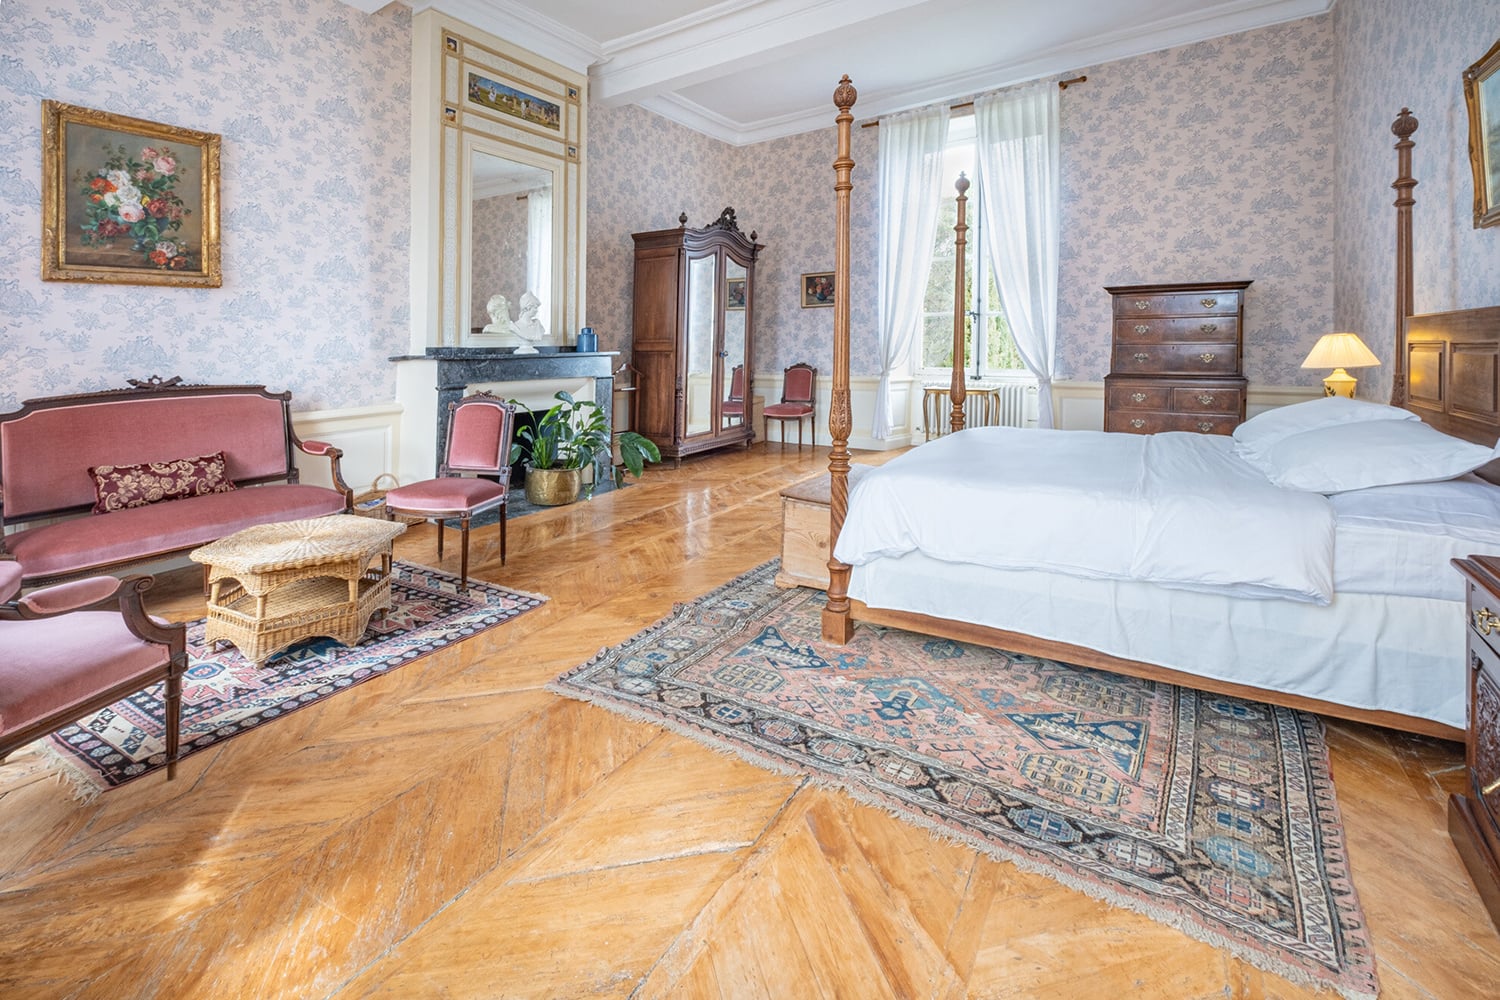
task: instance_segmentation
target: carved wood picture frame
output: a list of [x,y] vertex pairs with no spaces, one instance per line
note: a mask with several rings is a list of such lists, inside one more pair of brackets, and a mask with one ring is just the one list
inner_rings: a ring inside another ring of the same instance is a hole
[[1474,228],[1482,228],[1500,225],[1500,39],[1483,57],[1463,73],[1463,85],[1469,123],[1469,154],[1474,180]]
[[221,135],[199,131],[52,101],[43,101],[42,276],[43,280],[200,287],[221,287],[219,207]]

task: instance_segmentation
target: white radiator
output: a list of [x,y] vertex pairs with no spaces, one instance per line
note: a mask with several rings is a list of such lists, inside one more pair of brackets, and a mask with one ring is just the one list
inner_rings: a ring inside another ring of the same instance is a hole
[[[969,383],[966,387],[964,409],[965,427],[992,426],[1025,427],[1035,425],[1037,389],[1035,383],[1019,381]],[[924,431],[928,439],[947,433],[950,426],[951,406],[948,385],[929,385],[924,387]]]

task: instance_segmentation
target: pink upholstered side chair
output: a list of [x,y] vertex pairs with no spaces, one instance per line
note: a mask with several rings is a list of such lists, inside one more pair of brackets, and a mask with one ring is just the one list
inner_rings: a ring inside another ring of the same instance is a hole
[[798,363],[785,368],[781,402],[764,407],[764,415],[767,420],[775,419],[781,423],[780,441],[785,442],[785,422],[792,419],[797,422],[799,436],[798,447],[802,448],[802,421],[808,418],[811,429],[812,446],[816,446],[816,406],[815,397],[817,369],[804,363]]
[[745,385],[744,370],[742,365],[736,365],[732,370],[728,395],[721,408],[721,415],[726,425],[732,420],[736,420],[742,423],[745,417]]
[[[437,521],[437,558],[443,557],[446,518],[460,520],[462,539],[460,592],[467,592],[470,518],[498,508],[501,566],[506,559],[506,529],[510,471],[509,459],[515,424],[515,406],[489,393],[476,393],[449,404],[447,439],[438,477],[393,489],[385,497],[386,517],[405,515]],[[463,474],[468,473],[496,478],[475,478]]]
[[145,614],[141,594],[152,585],[152,577],[93,577],[37,590],[18,598],[23,570],[17,561],[0,562],[0,762],[13,751],[154,684],[165,683],[167,778],[174,779],[179,750],[182,675],[186,667],[185,625],[162,623]]

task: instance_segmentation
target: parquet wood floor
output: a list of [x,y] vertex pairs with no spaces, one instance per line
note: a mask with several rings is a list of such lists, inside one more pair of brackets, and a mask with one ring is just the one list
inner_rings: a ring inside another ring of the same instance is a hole
[[[185,760],[173,784],[156,775],[79,805],[24,751],[0,769],[0,997],[20,998],[697,997],[1005,998],[1058,997],[1290,998],[1314,995],[1159,924],[941,840],[872,808],[641,723],[545,692],[547,680],[779,551],[779,488],[823,470],[827,452],[768,445],[651,470],[640,484],[597,500],[512,521],[509,564],[501,569],[493,528],[474,536],[474,575],[553,597],[543,609]],[[1457,745],[1331,722],[1333,768],[1386,998],[1468,998],[1500,995],[1500,944],[1445,833],[1445,796],[1461,783]],[[157,609],[181,619],[202,614],[196,566],[164,576],[154,594]],[[400,557],[432,562],[433,530],[421,526],[397,543]]]

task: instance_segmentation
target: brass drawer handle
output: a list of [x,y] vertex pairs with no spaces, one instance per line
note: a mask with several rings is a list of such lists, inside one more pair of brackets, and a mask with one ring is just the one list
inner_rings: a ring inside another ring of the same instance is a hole
[[1149,300],[1136,300],[1135,303],[1136,308],[1143,311],[1149,308],[1150,303]]
[[1197,397],[1198,402],[1203,405],[1210,405],[1214,402],[1215,396],[1211,393],[1200,393]]
[[1487,797],[1500,789],[1500,777],[1497,778],[1481,788],[1480,792],[1482,797]]
[[1144,402],[1147,398],[1147,394],[1143,392],[1133,392],[1130,397],[1132,401],[1138,404]]
[[1205,323],[1199,326],[1200,332],[1207,334],[1211,334],[1217,331],[1218,328],[1216,323]]
[[1484,635],[1490,635],[1495,628],[1500,626],[1500,617],[1485,607],[1473,612],[1473,618],[1476,629]]
[[1200,421],[1197,425],[1199,430],[1205,433],[1209,432],[1213,429],[1214,425],[1211,421]]
[[1139,429],[1145,426],[1145,420],[1140,418],[1135,418],[1130,421],[1131,426],[1134,428]]
[[1149,359],[1149,354],[1142,352],[1138,352],[1133,355],[1135,361],[1143,363]]
[[1218,302],[1217,298],[1213,298],[1204,298],[1199,301],[1202,307],[1211,309],[1217,306]]
[[1205,364],[1211,364],[1217,355],[1214,353],[1202,353],[1197,357]]
[[1134,328],[1135,333],[1143,335],[1149,332],[1150,326],[1146,324],[1137,324]]

